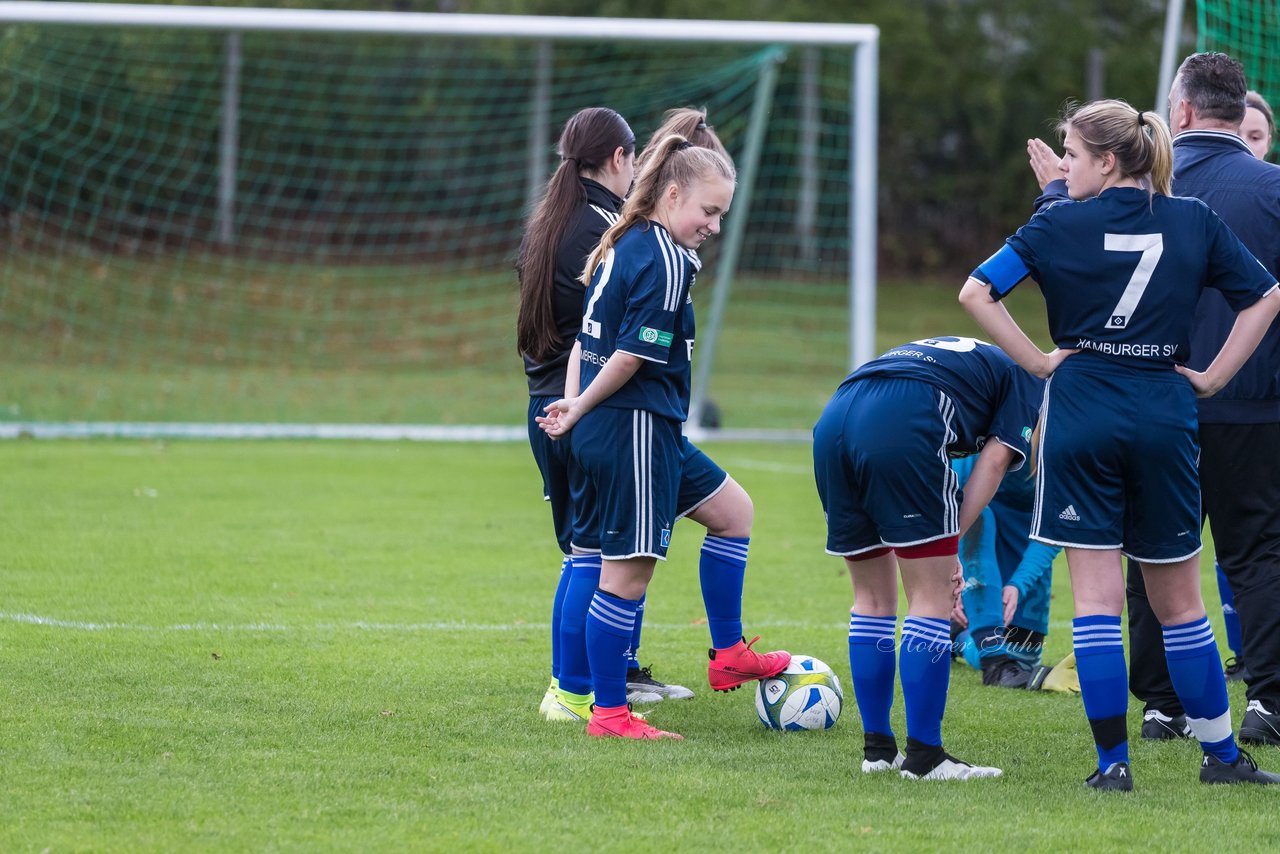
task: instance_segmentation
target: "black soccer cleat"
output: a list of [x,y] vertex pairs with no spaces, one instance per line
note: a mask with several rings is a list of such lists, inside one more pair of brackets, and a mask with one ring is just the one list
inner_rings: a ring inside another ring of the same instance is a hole
[[1200,782],[1208,784],[1234,784],[1239,783],[1272,784],[1280,783],[1280,775],[1260,770],[1251,755],[1243,750],[1239,750],[1239,755],[1234,763],[1225,763],[1211,754],[1204,754],[1200,772]]
[[1147,709],[1144,714],[1141,730],[1141,738],[1149,740],[1169,740],[1181,738],[1191,738],[1192,732],[1185,714],[1167,715],[1156,709]]
[[1032,671],[1023,668],[1015,661],[1007,655],[998,655],[982,661],[982,682],[984,686],[993,686],[1020,689],[1026,689],[1032,676]]
[[1046,665],[1037,665],[1031,670],[1026,688],[1028,691],[1038,691],[1042,689],[1045,681],[1052,671],[1053,667]]
[[1099,791],[1120,791],[1127,792],[1133,790],[1133,782],[1129,764],[1124,762],[1117,762],[1108,767],[1105,773],[1097,769],[1084,782],[1085,786]]
[[629,667],[627,676],[628,703],[652,703],[667,699],[688,699],[694,696],[694,692],[683,686],[662,682],[654,678],[650,667]]
[[1241,724],[1239,740],[1247,744],[1260,744],[1280,746],[1280,712],[1269,711],[1263,701],[1253,699],[1247,704],[1246,712]]
[[1233,656],[1225,662],[1224,672],[1224,676],[1227,682],[1242,681],[1248,681],[1251,676],[1243,659],[1237,656]]

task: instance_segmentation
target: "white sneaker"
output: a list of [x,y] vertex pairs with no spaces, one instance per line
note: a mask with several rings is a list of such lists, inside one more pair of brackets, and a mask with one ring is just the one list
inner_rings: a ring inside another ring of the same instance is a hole
[[930,771],[923,775],[918,775],[904,769],[899,772],[904,779],[943,780],[965,780],[983,778],[993,778],[1002,776],[1002,770],[994,767],[975,766],[957,759],[945,753],[943,760]]
[[892,762],[883,759],[874,761],[863,759],[861,765],[861,769],[862,773],[874,773],[892,770],[900,770],[905,756],[900,752],[898,752]]

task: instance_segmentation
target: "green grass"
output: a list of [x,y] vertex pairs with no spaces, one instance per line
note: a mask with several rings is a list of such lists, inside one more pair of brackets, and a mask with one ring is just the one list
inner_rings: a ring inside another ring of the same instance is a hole
[[[0,254],[0,421],[145,421],[523,424],[528,392],[514,344],[515,284],[510,273],[467,274],[430,268],[235,264],[216,257],[142,258]],[[743,278],[735,283],[708,387],[728,427],[808,429],[848,367],[848,295],[845,281]],[[955,301],[964,273],[945,283],[883,281],[878,290],[876,351],[933,334],[979,334]],[[1012,309],[1037,340],[1047,344],[1043,305],[1033,288],[1022,288],[1008,299]],[[695,290],[704,333],[711,278]]]
[[[549,664],[548,612],[558,562],[533,465],[524,447],[351,443],[100,442],[0,443],[0,471],[5,471],[0,609],[0,851],[449,850],[913,851],[926,850],[1273,850],[1280,846],[1273,791],[1207,788],[1196,783],[1197,750],[1190,743],[1132,743],[1137,792],[1109,797],[1082,789],[1094,752],[1079,698],[980,688],[978,673],[955,666],[944,734],[953,753],[1004,767],[1003,780],[931,785],[854,774],[862,737],[851,701],[833,731],[810,734],[767,733],[756,722],[749,691],[714,696],[704,685],[706,632],[697,587],[698,527],[683,522],[651,588],[642,658],[662,677],[695,688],[695,699],[654,706],[652,719],[687,736],[683,743],[600,743],[570,725],[549,725],[536,714]],[[758,510],[745,603],[748,629],[772,644],[823,658],[847,677],[845,627],[850,588],[839,561],[822,553],[823,525],[804,447],[735,445],[708,449],[750,490]],[[1048,658],[1068,652],[1070,610],[1064,571],[1057,572]],[[1258,750],[1263,765],[1280,769],[1280,750]],[[1232,686],[1237,720],[1244,695]],[[894,723],[903,733],[900,697]]]

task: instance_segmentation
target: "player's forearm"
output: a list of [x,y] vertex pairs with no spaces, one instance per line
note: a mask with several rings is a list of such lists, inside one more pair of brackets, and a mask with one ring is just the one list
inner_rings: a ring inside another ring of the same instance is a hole
[[1046,356],[1027,336],[1010,315],[1003,304],[991,298],[989,286],[971,277],[966,282],[960,293],[959,299],[962,305],[983,329],[987,335],[1024,369],[1038,377],[1047,377]]
[[1210,395],[1216,393],[1228,383],[1252,354],[1271,325],[1280,309],[1280,289],[1273,288],[1267,295],[1239,313],[1228,337],[1217,356],[1204,372],[1209,387],[1204,391]]
[[566,378],[564,394],[564,398],[573,398],[578,396],[580,389],[581,343],[575,340],[566,368]]
[[1052,564],[1061,548],[1034,541],[1030,541],[1017,567],[1010,577],[1009,584],[1017,587],[1021,595],[1025,596],[1040,583],[1043,578],[1051,571]]
[[576,400],[574,407],[577,412],[578,417],[590,411],[617,391],[633,377],[642,365],[643,360],[629,353],[615,352],[608,360],[600,372]]
[[964,495],[959,514],[959,532],[962,537],[974,523],[997,490],[1015,455],[1014,450],[991,437],[981,451],[964,488]]

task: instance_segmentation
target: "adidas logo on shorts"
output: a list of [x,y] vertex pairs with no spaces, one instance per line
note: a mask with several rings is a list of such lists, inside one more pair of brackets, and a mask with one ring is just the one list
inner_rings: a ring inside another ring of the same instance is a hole
[[1067,521],[1080,522],[1080,517],[1077,513],[1073,505],[1068,505],[1063,511],[1059,513],[1059,518]]

